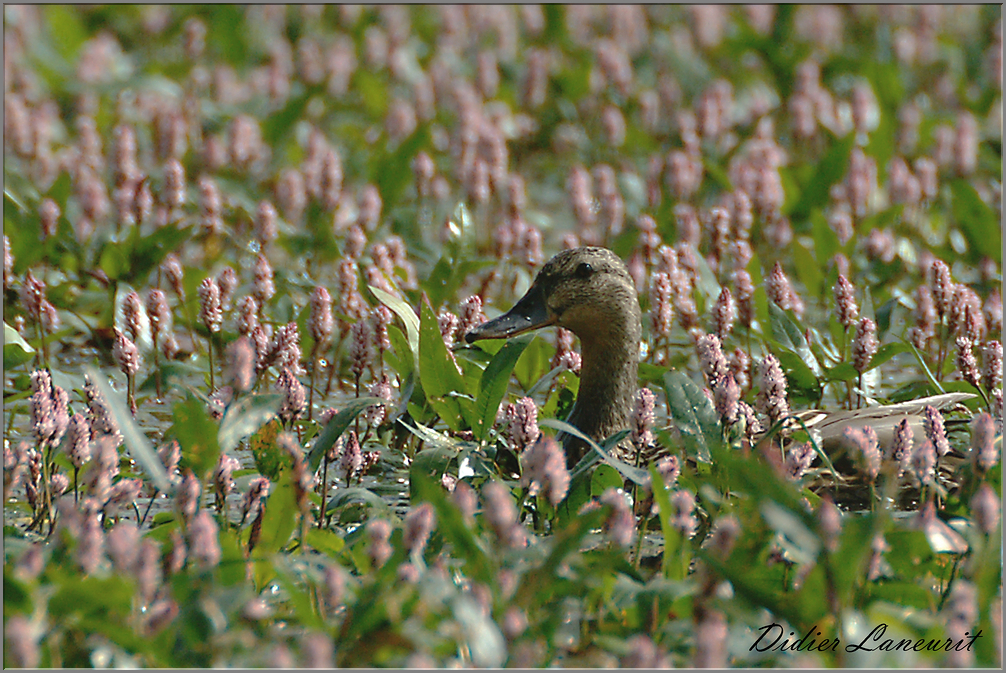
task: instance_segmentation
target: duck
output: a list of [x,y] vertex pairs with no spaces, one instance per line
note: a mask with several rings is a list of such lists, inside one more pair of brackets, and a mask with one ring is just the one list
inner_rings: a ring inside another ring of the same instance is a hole
[[[470,330],[463,338],[469,344],[486,339],[504,339],[554,325],[568,329],[580,339],[582,361],[578,396],[566,421],[598,443],[628,426],[635,409],[640,349],[642,335],[641,314],[635,283],[623,261],[611,250],[601,247],[580,247],[562,251],[550,259],[541,269],[525,294],[509,311]],[[904,418],[909,418],[916,437],[924,436],[923,415],[925,406],[931,405],[940,410],[975,397],[972,393],[948,393],[891,405],[878,405],[860,409],[828,411],[812,409],[794,413],[827,453],[842,450],[844,428],[871,425],[877,432],[880,445],[884,448],[893,442],[894,428]],[[557,435],[565,451],[568,468],[572,469],[590,449],[588,443],[568,432]],[[634,462],[630,444],[624,442],[614,448],[614,456]]]
[[827,411],[815,409],[794,412],[793,416],[803,422],[823,450],[830,455],[845,448],[843,434],[846,428],[860,429],[869,425],[877,435],[878,443],[882,449],[894,444],[896,428],[907,417],[914,438],[925,437],[925,407],[931,406],[941,411],[979,396],[965,392],[951,392],[885,405],[875,405],[856,409]]
[[[572,332],[580,340],[582,361],[578,396],[566,421],[597,442],[628,426],[635,407],[640,346],[642,334],[641,311],[634,281],[623,261],[608,248],[588,246],[564,250],[553,257],[542,267],[524,296],[505,314],[474,327],[463,337],[468,344],[485,339],[504,339],[553,325],[562,327]],[[568,468],[573,468],[589,450],[589,445],[580,438],[568,433],[560,433],[557,437],[565,450]],[[624,453],[625,447],[615,453]]]

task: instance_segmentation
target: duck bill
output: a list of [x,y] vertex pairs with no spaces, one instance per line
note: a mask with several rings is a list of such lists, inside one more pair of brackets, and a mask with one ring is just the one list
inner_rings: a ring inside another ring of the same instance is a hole
[[507,338],[540,328],[554,324],[556,320],[550,316],[545,303],[543,293],[537,285],[533,285],[509,312],[499,317],[481,324],[470,331],[465,336],[465,341],[470,344],[478,340]]

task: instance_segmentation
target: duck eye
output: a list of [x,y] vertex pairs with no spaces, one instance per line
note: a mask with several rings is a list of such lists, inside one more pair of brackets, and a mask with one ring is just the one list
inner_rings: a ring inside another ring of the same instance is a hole
[[594,271],[593,267],[587,262],[583,262],[578,265],[575,271],[575,275],[579,278],[585,279],[592,275]]

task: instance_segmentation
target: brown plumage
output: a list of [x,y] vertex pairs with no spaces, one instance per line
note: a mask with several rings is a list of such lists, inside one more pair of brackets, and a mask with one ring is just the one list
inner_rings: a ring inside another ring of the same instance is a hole
[[[634,282],[623,262],[609,249],[597,247],[583,247],[560,252],[546,263],[527,292],[510,311],[471,330],[464,338],[469,343],[483,339],[506,338],[551,325],[563,326],[580,338],[582,365],[578,397],[567,421],[597,442],[628,426],[637,390],[638,355],[641,336],[641,314]],[[900,404],[871,407],[857,410],[828,412],[811,410],[796,412],[829,454],[840,447],[844,428],[871,425],[877,431],[882,447],[890,443],[894,427],[905,417],[909,418],[917,437],[922,436],[922,409],[927,403],[941,409],[975,396],[967,393],[949,393]],[[587,451],[587,444],[578,438],[561,433],[569,467],[575,465]],[[626,452],[627,446],[619,445],[616,455],[634,461]]]
[[[527,292],[508,313],[475,328],[464,337],[469,344],[480,339],[505,338],[550,325],[558,325],[571,331],[580,339],[582,364],[579,394],[567,421],[598,442],[627,426],[633,410],[637,384],[638,359],[641,334],[641,313],[633,280],[623,262],[610,250],[598,247],[582,247],[561,252],[546,263]],[[586,443],[570,435],[561,435],[569,466],[575,465],[588,449]]]

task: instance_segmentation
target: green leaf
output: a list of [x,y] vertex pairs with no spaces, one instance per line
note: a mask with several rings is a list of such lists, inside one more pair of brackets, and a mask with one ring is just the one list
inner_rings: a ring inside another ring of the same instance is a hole
[[[12,206],[9,213],[5,207],[5,218],[12,217],[15,212],[18,216],[18,222],[22,223],[29,211],[29,208],[26,202],[29,198],[29,194],[37,199],[37,194],[25,176],[18,173],[9,173],[5,167],[5,175],[4,200],[7,205]],[[13,182],[21,182],[25,184],[14,186]]]
[[456,445],[447,446],[441,445],[425,448],[417,453],[409,469],[410,480],[420,475],[439,481],[448,469],[451,461],[458,457],[461,448]]
[[[69,197],[73,192],[73,185],[69,171],[63,171],[46,192],[46,196],[54,200],[60,207],[62,212],[65,213],[67,201]],[[64,213],[63,218],[66,218]]]
[[221,422],[217,437],[220,449],[225,452],[233,451],[242,440],[255,433],[270,420],[275,417],[283,401],[283,397],[278,394],[257,394],[244,397],[229,406]]
[[215,55],[223,58],[226,62],[235,67],[242,67],[247,64],[249,57],[248,49],[249,33],[248,27],[245,22],[245,12],[243,7],[236,5],[219,4],[208,7],[209,15],[206,22],[208,29],[206,44]]
[[550,427],[572,435],[586,441],[593,450],[582,458],[573,471],[572,477],[576,477],[591,467],[599,459],[619,472],[627,479],[639,485],[644,485],[648,483],[649,477],[645,470],[629,465],[623,461],[611,455],[611,450],[629,435],[629,431],[625,429],[617,432],[607,438],[599,445],[574,426],[564,421],[548,418],[539,420],[539,425],[543,427]]
[[405,427],[424,442],[432,446],[437,447],[455,448],[466,443],[458,440],[418,423],[414,425],[407,422],[402,422]]
[[282,466],[289,463],[289,459],[285,458],[285,454],[279,447],[276,440],[282,429],[282,424],[278,419],[274,419],[267,423],[249,439],[248,446],[252,454],[256,468],[260,474],[274,481],[278,479]]
[[817,377],[822,375],[823,371],[820,364],[810,348],[800,327],[789,314],[773,302],[769,302],[770,323],[772,336],[779,346],[797,355],[806,367]]
[[651,464],[649,471],[651,479],[651,485],[654,501],[658,508],[658,516],[664,538],[664,551],[662,561],[662,572],[665,578],[669,579],[674,575],[681,579],[680,569],[676,569],[672,564],[674,558],[678,557],[678,551],[681,541],[681,536],[671,523],[671,509],[668,492],[663,477],[657,469],[656,464]]
[[246,578],[245,569],[246,558],[239,532],[235,529],[224,528],[219,531],[218,538],[221,551],[221,558],[216,577],[222,586],[235,586],[244,583]]
[[841,180],[846,173],[851,152],[855,138],[851,132],[848,136],[834,143],[817,163],[816,168],[813,174],[802,187],[802,191],[799,200],[793,207],[788,216],[796,223],[807,219],[814,208],[823,208],[828,204],[831,186]]
[[778,357],[781,366],[785,372],[789,386],[817,398],[817,393],[819,389],[819,380],[798,355],[792,351],[780,350]]
[[330,530],[311,527],[308,531],[306,537],[306,544],[314,549],[331,558],[334,557],[342,551],[345,546],[345,542],[342,537]]
[[445,249],[439,259],[426,277],[421,282],[421,287],[428,295],[432,304],[440,306],[454,294],[448,291],[448,283],[455,275],[456,266],[450,252]]
[[[34,603],[29,587],[24,583],[14,577],[13,566],[5,565],[3,576],[3,602],[4,614],[9,616],[16,613],[29,614],[32,610]],[[8,543],[5,539],[5,548]]]
[[463,560],[464,564],[463,570],[466,576],[491,586],[493,574],[488,557],[471,528],[466,523],[460,510],[446,498],[439,483],[422,474],[412,476],[411,486],[414,502],[430,502],[435,509],[437,516],[437,529],[453,549],[453,555]]
[[371,396],[352,399],[329,421],[308,453],[307,459],[312,474],[318,469],[324,456],[335,444],[360,412],[374,405],[386,403],[384,399]]
[[388,363],[403,381],[407,379],[413,374],[415,367],[415,355],[411,349],[407,337],[397,325],[389,325],[388,334],[391,345],[391,349],[385,352],[385,357]]
[[315,95],[315,91],[310,91],[302,95],[290,98],[282,109],[268,116],[262,123],[262,138],[270,146],[274,146],[288,134],[292,132],[297,123],[303,116],[309,101]]
[[[862,573],[872,552],[869,545],[863,544],[863,541],[871,538],[877,529],[877,514],[853,517],[843,523],[838,550],[832,555],[830,562],[834,569],[835,584],[840,596],[849,595],[862,581]],[[819,526],[818,534],[820,540],[824,535]]]
[[299,514],[291,470],[283,470],[280,474],[278,481],[274,483],[269,496],[265,503],[262,526],[259,541],[254,550],[253,556],[263,558],[280,551],[288,542],[296,527],[296,519]]
[[981,255],[992,259],[1001,265],[1002,259],[1002,233],[999,220],[991,207],[982,200],[973,186],[963,178],[950,182],[954,218],[961,227],[972,249]]
[[[201,366],[192,361],[170,361],[160,363],[159,368],[162,384],[165,388],[176,387],[184,390],[187,384],[195,377],[202,378],[206,373],[205,364]],[[137,392],[151,392],[156,390],[156,375],[152,372],[136,388]]]
[[721,426],[712,402],[687,375],[673,368],[664,375],[664,383],[670,415],[670,424],[676,428],[681,436],[688,454],[705,463],[711,462],[711,446],[721,443]]
[[[580,509],[592,496],[592,473],[587,469],[582,469],[571,475],[569,490],[565,498],[556,509],[557,517],[557,525],[565,526],[578,515]],[[596,454],[588,454],[593,458],[597,458]],[[591,464],[596,464],[596,460]]]
[[590,91],[591,61],[586,60],[564,69],[555,76],[556,85],[561,95],[575,101],[580,99],[587,95]]
[[887,362],[897,355],[911,351],[907,344],[898,342],[892,342],[881,345],[871,359],[868,370],[874,369]]
[[430,146],[430,133],[428,124],[420,124],[412,134],[407,138],[393,151],[380,158],[373,166],[372,180],[378,189],[384,204],[388,207],[399,203],[403,191],[413,179],[411,164],[414,156],[424,148]]
[[550,554],[540,566],[524,574],[524,580],[519,587],[513,600],[513,604],[521,606],[538,605],[540,596],[549,586],[553,586],[559,574],[558,567],[569,555],[581,548],[585,536],[600,526],[606,515],[605,507],[583,514],[571,520],[567,525],[556,531],[553,536]]
[[622,488],[624,484],[624,480],[620,473],[610,465],[602,464],[592,473],[590,485],[590,495],[594,497],[600,497],[608,488]]
[[285,592],[293,613],[297,616],[299,622],[305,627],[313,630],[322,628],[321,619],[309,593],[302,580],[302,573],[295,569],[295,564],[292,556],[280,556],[273,563],[278,573],[280,582]]
[[822,266],[828,263],[840,249],[839,239],[835,231],[828,223],[827,219],[820,208],[815,208],[810,216],[811,226],[811,233],[814,243],[814,254],[817,261]]
[[420,381],[427,400],[449,427],[455,431],[461,430],[466,420],[471,428],[477,424],[467,417],[472,406],[452,394],[466,392],[464,379],[449,354],[440,332],[438,321],[428,301],[424,296],[420,321]]
[[182,457],[198,478],[203,478],[216,466],[221,450],[218,441],[218,426],[209,414],[204,403],[189,392],[185,400],[177,402],[173,408],[173,425],[171,431],[178,440],[182,450]]
[[386,80],[372,70],[357,68],[353,76],[350,90],[358,93],[365,111],[374,120],[383,119],[387,111],[388,105],[388,86]]
[[108,622],[118,622],[128,617],[135,590],[133,584],[122,576],[114,574],[108,578],[90,577],[71,577],[62,582],[47,604],[49,615],[58,622],[62,622],[72,615],[78,618],[88,616],[99,616]]
[[463,641],[472,658],[472,664],[478,668],[499,668],[506,661],[507,655],[506,642],[499,627],[469,594],[457,593],[453,600],[452,612],[455,620],[460,628]]
[[[900,106],[901,97],[899,95],[898,102],[888,107],[881,106],[878,126],[870,133],[869,142],[865,149],[866,153],[876,161],[878,166],[887,166],[897,150],[896,140],[898,127],[898,122],[894,113]],[[890,64],[896,73],[898,67],[894,64]],[[875,87],[875,91],[880,90]]]
[[411,307],[403,300],[377,287],[368,285],[368,289],[373,293],[378,300],[392,310],[402,321],[405,327],[409,346],[417,362],[419,358],[419,333],[420,329],[419,318]]
[[[156,269],[168,254],[183,244],[191,236],[194,226],[180,227],[174,224],[170,224],[165,226],[157,228],[153,233],[138,240],[132,250],[127,253],[129,260],[128,267],[128,275],[123,279],[131,282],[140,283],[147,278],[152,269]],[[139,231],[138,227],[134,230]]]
[[530,336],[534,337],[514,367],[513,373],[521,387],[528,391],[543,376],[551,370],[550,362],[555,350],[554,346],[536,333]]
[[842,362],[833,367],[827,369],[824,378],[825,381],[838,381],[843,382],[856,380],[858,377],[858,373],[851,362]]
[[155,488],[163,492],[170,492],[170,484],[162,463],[147,438],[140,430],[120,395],[114,392],[108,384],[106,377],[95,366],[86,366],[85,371],[92,382],[105,399],[106,404],[122,435],[124,443],[132,456],[148,476]]
[[9,371],[31,360],[36,350],[26,342],[15,329],[5,322],[4,325],[4,341],[3,364],[5,371]]
[[770,500],[761,500],[760,511],[766,523],[775,531],[779,545],[794,562],[800,565],[813,563],[816,559],[821,547],[820,541],[804,520],[785,508]]
[[508,340],[492,359],[483,372],[475,405],[475,413],[479,423],[475,430],[475,436],[480,443],[484,441],[495,421],[497,410],[507,390],[511,374],[517,361],[533,337],[525,336]]
[[824,283],[823,269],[829,258],[822,259],[816,256],[802,244],[801,240],[796,240],[791,243],[790,259],[792,259],[799,279],[807,289],[809,294],[818,295]]
[[103,272],[112,280],[118,280],[125,275],[129,266],[128,256],[119,245],[107,245],[102,250],[99,256],[98,264]]
[[80,18],[80,14],[78,8],[61,5],[46,5],[43,10],[45,20],[52,38],[51,42],[56,48],[61,56],[68,62],[75,62],[83,44],[88,38],[88,33]]
[[374,508],[383,515],[391,511],[388,503],[380,496],[369,489],[357,486],[335,489],[326,507],[326,514],[353,504],[363,504]]
[[864,590],[871,601],[880,601],[921,611],[933,609],[934,603],[932,592],[926,588],[914,582],[902,581],[885,581],[883,582],[872,582],[864,585]]
[[422,288],[427,292],[432,306],[439,306],[446,302],[454,301],[461,287],[473,274],[496,264],[496,260],[456,258],[452,252],[445,250],[444,254],[434,267],[427,278],[422,282]]

